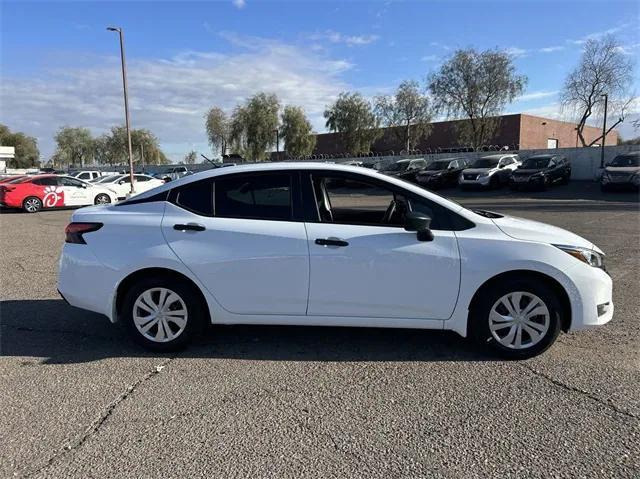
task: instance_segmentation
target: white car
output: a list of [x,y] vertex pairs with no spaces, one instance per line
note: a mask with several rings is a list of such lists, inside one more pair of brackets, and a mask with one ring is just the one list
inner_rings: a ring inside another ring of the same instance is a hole
[[518,155],[510,154],[497,154],[483,157],[476,160],[471,164],[470,168],[463,170],[459,177],[459,184],[461,188],[474,187],[489,187],[496,188],[509,183],[509,180],[514,171],[521,165]]
[[603,267],[604,253],[591,242],[565,230],[545,224],[483,211],[472,211],[422,188],[368,169],[324,163],[270,163],[210,170],[180,179],[116,205],[82,208],[72,215],[59,265],[58,291],[72,305],[103,314],[113,322],[124,321],[136,339],[150,349],[165,351],[183,347],[203,323],[382,327],[451,330],[463,336],[470,335],[509,358],[526,358],[546,350],[562,331],[574,331],[607,323],[613,316],[612,280]]
[[81,180],[90,182],[95,179],[103,176],[103,173],[97,170],[85,170],[81,171],[77,171],[68,175]]
[[[97,180],[95,184],[98,184],[106,187],[116,192],[118,199],[125,199],[130,192],[131,189],[130,174],[120,174],[118,175],[114,175]],[[163,180],[142,174],[134,174],[134,179],[135,195],[142,193],[161,185],[165,183]]]

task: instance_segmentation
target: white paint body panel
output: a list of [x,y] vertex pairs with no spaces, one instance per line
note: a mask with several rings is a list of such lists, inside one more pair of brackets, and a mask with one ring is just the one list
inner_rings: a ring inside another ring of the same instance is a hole
[[[149,267],[170,269],[189,277],[204,295],[214,323],[387,327],[453,330],[464,336],[467,331],[468,309],[473,295],[484,282],[498,274],[515,270],[536,271],[547,275],[559,282],[568,294],[572,312],[571,330],[606,324],[613,315],[611,278],[603,271],[584,264],[552,245],[559,244],[591,245],[588,241],[564,230],[535,222],[509,218],[490,220],[421,188],[367,169],[327,164],[289,163],[231,167],[192,175],[142,194],[142,198],[198,179],[243,171],[266,171],[276,169],[331,169],[355,173],[383,180],[425,197],[473,221],[475,228],[454,232],[434,231],[435,241],[421,244],[414,235],[398,228],[351,226],[328,224],[207,218],[193,214],[163,201],[126,205],[84,208],[74,212],[72,221],[104,222],[99,231],[85,235],[87,245],[65,244],[60,261],[58,288],[72,305],[100,313],[115,321],[115,293],[119,284],[132,273]],[[339,237],[351,243],[347,248],[321,247],[313,243],[315,238]],[[173,230],[173,224],[194,222],[206,225],[206,232],[188,233]],[[597,317],[596,306],[608,302],[612,305],[604,315]]]

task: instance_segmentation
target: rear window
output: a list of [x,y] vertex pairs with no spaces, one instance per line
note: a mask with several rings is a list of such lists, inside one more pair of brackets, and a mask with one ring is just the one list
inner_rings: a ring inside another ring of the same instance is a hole
[[291,176],[287,173],[276,173],[272,174],[246,175],[237,175],[215,179],[215,217],[275,220],[288,221],[292,216],[291,191]]

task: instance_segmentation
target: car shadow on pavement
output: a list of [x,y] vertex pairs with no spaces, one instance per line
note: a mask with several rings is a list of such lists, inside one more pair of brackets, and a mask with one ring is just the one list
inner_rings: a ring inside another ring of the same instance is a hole
[[[178,353],[178,357],[283,361],[485,361],[495,359],[454,333],[441,331],[394,329],[274,326],[232,326],[217,325],[206,328],[187,349]],[[61,300],[19,300],[0,302],[0,356],[35,358],[42,364],[66,364],[81,363],[116,357],[160,357],[169,355],[148,352],[132,341],[121,324],[113,325],[103,316],[71,307]]]

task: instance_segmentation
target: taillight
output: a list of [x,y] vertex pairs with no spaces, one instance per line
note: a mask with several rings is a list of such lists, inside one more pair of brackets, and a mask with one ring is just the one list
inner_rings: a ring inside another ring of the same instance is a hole
[[102,223],[76,222],[71,222],[65,229],[65,243],[83,244],[87,244],[82,235],[86,233],[93,232],[99,230],[103,225]]

